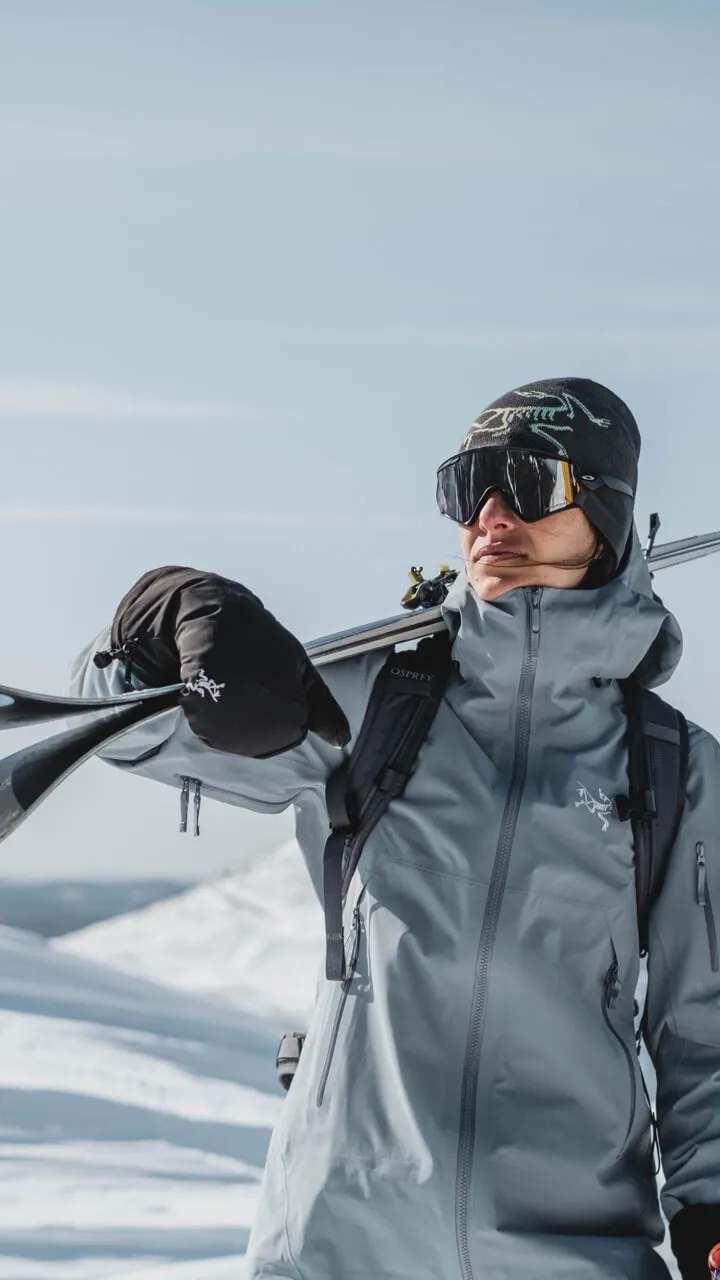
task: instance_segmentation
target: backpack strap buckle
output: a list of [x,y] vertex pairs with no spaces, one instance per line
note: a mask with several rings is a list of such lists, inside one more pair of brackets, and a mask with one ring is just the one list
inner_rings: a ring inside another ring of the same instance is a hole
[[276,1057],[276,1075],[285,1092],[289,1091],[299,1064],[307,1033],[299,1032],[290,1032],[283,1035]]
[[410,775],[408,772],[401,769],[394,764],[390,764],[382,771],[377,780],[376,784],[379,790],[393,798],[397,797],[402,794],[407,784]]
[[633,793],[628,796],[619,796],[614,799],[618,816],[621,821],[626,821],[635,818],[642,820],[657,818],[657,810],[656,795],[653,787],[643,791]]

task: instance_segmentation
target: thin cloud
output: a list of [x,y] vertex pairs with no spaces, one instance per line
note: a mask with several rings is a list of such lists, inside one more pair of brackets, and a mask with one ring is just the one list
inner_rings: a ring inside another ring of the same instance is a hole
[[197,402],[176,398],[146,395],[91,384],[54,381],[0,378],[0,418],[18,421],[46,421],[71,419],[77,422],[119,422],[168,423],[262,417],[268,415],[266,409],[219,402]]
[[[8,504],[0,507],[0,522],[4,524],[38,524],[105,525],[200,525],[255,524],[296,523],[297,518],[288,514],[265,511],[245,511],[241,509],[185,509],[181,507],[142,507],[20,504]],[[310,517],[307,523],[322,523],[318,519]]]
[[[281,526],[311,528],[337,527],[337,522],[344,518],[342,513],[311,514],[284,510],[280,512],[270,510],[258,511],[235,508],[221,509],[187,509],[179,507],[142,507],[22,504],[18,503],[0,506],[0,525],[40,525],[47,524],[73,526],[168,526],[177,525],[189,527],[206,526]],[[397,516],[380,516],[364,522],[375,527],[400,528],[425,521]]]
[[578,326],[571,329],[543,327],[526,328],[513,326],[451,326],[440,328],[406,325],[380,326],[369,327],[275,326],[257,327],[251,331],[255,337],[311,344],[346,346],[466,347],[470,348],[489,347],[513,348],[519,345],[554,345],[572,348],[598,347],[609,349],[633,347],[660,351],[673,350],[679,347],[695,350],[700,346],[717,351],[720,347],[720,329],[716,327],[686,329],[676,328],[585,328]]

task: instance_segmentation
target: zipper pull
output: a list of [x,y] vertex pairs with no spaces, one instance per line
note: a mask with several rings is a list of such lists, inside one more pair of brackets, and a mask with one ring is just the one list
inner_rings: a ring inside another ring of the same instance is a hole
[[696,847],[697,881],[697,899],[698,905],[705,907],[707,903],[706,892],[706,865],[704,845],[702,842],[697,842]]
[[359,953],[361,926],[361,918],[359,905],[356,905],[353,912],[352,922],[353,934],[353,943],[346,981],[348,981],[353,977],[358,958]]
[[531,624],[531,630],[533,635],[537,636],[540,631],[540,604],[542,593],[542,588],[533,588],[531,594],[531,605],[532,609]]
[[182,786],[180,798],[180,822],[179,829],[182,834],[187,832],[190,781],[189,777],[182,777]]
[[614,960],[608,970],[605,977],[604,987],[605,999],[607,1008],[613,1008],[616,1003],[622,989],[622,985],[618,979],[618,961]]
[[200,835],[200,830],[199,821],[201,801],[201,792],[202,784],[201,780],[196,779],[195,784],[193,802],[194,813],[193,834],[196,837]]

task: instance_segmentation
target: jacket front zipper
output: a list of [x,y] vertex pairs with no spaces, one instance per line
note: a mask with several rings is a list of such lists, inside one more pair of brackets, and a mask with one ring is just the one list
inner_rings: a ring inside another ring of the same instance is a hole
[[351,984],[355,973],[359,952],[361,932],[361,921],[360,904],[365,891],[364,887],[353,911],[352,928],[353,933],[351,954],[347,967],[346,977],[340,985],[340,995],[333,1020],[330,1037],[316,1096],[316,1107],[320,1108],[323,1104],[328,1077],[334,1054],[341,1023]]
[[612,1022],[610,1016],[610,1010],[615,1007],[622,988],[618,974],[618,962],[613,947],[613,960],[605,976],[603,991],[602,1011],[604,1019],[611,1033],[622,1049],[628,1069],[630,1080],[630,1105],[627,1129],[619,1152],[616,1158],[616,1162],[620,1159],[628,1142],[634,1121],[637,1101],[637,1085],[635,1065],[633,1054]]
[[707,884],[707,873],[704,843],[696,842],[697,889],[697,902],[704,910],[712,970],[716,972],[720,967],[720,958],[718,952],[718,942],[713,909]]
[[463,1280],[474,1280],[468,1238],[468,1207],[474,1154],[478,1083],[487,999],[490,966],[504,894],[512,848],[526,779],[532,703],[539,647],[541,588],[535,588],[526,593],[527,613],[525,648],[518,691],[513,764],[500,830],[478,949],[470,1021],[463,1070],[456,1183],[456,1238]]

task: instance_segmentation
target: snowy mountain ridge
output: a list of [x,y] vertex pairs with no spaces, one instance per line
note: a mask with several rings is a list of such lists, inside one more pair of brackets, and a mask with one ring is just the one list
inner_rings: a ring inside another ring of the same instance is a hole
[[296,840],[291,840],[245,869],[194,887],[174,897],[56,939],[52,946],[61,953],[82,956],[149,979],[201,995],[220,997],[257,1016],[295,1024],[298,1018],[307,1021],[314,1002],[318,969],[322,957],[323,927],[321,911]]

